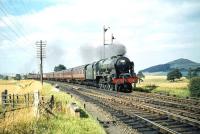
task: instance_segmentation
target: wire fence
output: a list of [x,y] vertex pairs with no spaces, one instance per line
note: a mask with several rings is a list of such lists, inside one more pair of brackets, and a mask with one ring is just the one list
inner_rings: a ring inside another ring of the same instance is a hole
[[8,94],[8,92],[9,91],[5,90],[1,93],[1,100],[0,115],[0,119],[5,118],[6,113],[9,112],[22,109],[25,108],[32,107],[36,107],[36,111],[37,113],[39,107],[40,112],[41,114],[41,110],[46,112],[52,115],[54,115],[52,111],[54,104],[54,97],[53,95],[49,96],[43,96],[39,95],[39,91],[34,93],[18,94]]
[[9,94],[7,90],[4,90],[1,94],[1,101],[2,105],[1,103],[0,118],[1,118],[5,117],[5,113],[8,112],[13,111],[19,109],[30,107],[32,107],[34,103],[34,93],[20,94]]
[[11,128],[14,133],[15,129],[17,130],[18,129],[13,126],[14,125],[22,120],[27,123],[26,120],[33,119],[34,119],[34,126],[33,133],[37,132],[36,131],[36,129],[40,121],[39,119],[40,117],[45,118],[48,120],[49,119],[52,117],[56,117],[57,118],[56,114],[53,111],[55,100],[54,95],[45,95],[47,96],[40,95],[40,93],[38,90],[33,93],[19,94],[9,94],[7,90],[5,90],[1,93],[1,97],[0,102],[1,100],[0,109],[0,133],[9,133]]

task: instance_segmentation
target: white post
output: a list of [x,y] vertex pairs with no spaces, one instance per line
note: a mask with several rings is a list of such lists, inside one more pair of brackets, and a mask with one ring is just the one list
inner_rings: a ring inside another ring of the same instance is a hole
[[33,109],[34,115],[37,119],[39,117],[39,113],[38,109],[39,103],[39,90],[35,90],[37,91],[34,91],[34,106]]

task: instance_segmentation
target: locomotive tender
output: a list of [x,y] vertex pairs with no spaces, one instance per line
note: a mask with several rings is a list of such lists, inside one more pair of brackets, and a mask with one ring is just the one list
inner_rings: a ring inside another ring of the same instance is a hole
[[[110,90],[122,91],[127,92],[131,92],[132,90],[132,85],[134,82],[134,86],[137,83],[138,79],[135,74],[134,69],[134,63],[132,62],[126,57],[119,55],[117,56],[113,56],[109,58],[103,59],[93,63],[80,66],[65,70],[56,72],[44,73],[43,77],[45,81],[46,80],[64,81],[69,82],[88,85]],[[39,75],[31,75],[27,78],[39,79]]]

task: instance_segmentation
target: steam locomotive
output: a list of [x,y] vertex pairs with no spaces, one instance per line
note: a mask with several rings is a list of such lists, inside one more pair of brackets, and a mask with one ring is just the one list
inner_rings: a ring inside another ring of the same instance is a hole
[[[109,58],[103,59],[93,63],[80,66],[65,70],[56,72],[44,73],[43,75],[43,79],[46,80],[60,81],[69,82],[88,85],[109,90],[121,91],[126,92],[131,92],[132,90],[132,84],[136,85],[135,84],[139,81],[138,80],[134,71],[134,63],[129,60],[128,58],[121,55],[117,55],[119,56],[113,56]],[[39,79],[40,75],[33,74],[28,76],[29,79]]]

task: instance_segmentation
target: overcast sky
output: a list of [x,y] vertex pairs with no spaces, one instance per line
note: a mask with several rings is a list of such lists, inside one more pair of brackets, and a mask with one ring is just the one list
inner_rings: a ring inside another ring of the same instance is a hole
[[[180,58],[186,58],[200,63],[200,0],[110,0],[0,0],[0,73],[16,73],[39,72],[39,66],[36,57],[36,51],[35,42],[39,40],[47,41],[46,56],[44,67],[44,72],[52,71],[54,66],[58,64],[63,64],[68,68],[84,64],[87,62],[92,62],[97,58],[92,58],[97,51],[93,52],[91,51],[98,48],[103,45],[103,25],[111,27],[106,33],[106,43],[110,44],[111,32],[116,38],[114,41],[115,44],[123,44],[126,48],[126,56],[130,58],[135,64],[136,71],[146,68],[150,66],[171,61]],[[87,53],[88,59],[85,61],[83,53]]]

